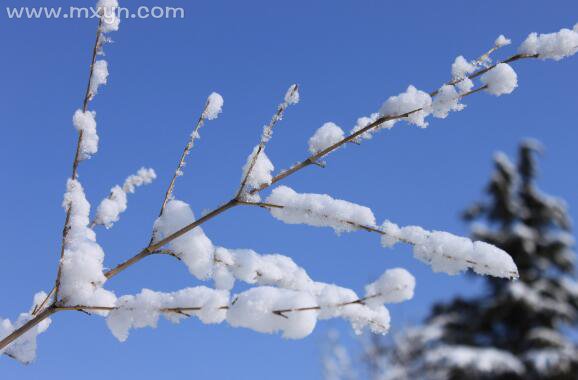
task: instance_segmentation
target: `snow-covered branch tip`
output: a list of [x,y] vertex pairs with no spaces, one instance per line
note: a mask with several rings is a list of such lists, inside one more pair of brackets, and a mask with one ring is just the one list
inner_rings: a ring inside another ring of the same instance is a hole
[[130,193],[134,193],[137,187],[151,183],[157,177],[154,169],[142,167],[137,173],[127,177],[122,187],[117,185],[112,188],[108,197],[101,201],[97,209],[95,218],[91,224],[91,228],[97,225],[104,225],[107,229],[112,227],[113,224],[119,220],[120,216],[127,208],[127,195]]
[[164,197],[160,213],[161,214],[166,206],[167,202],[172,199],[176,181],[176,179],[184,174],[184,168],[186,165],[186,159],[192,149],[193,149],[195,140],[200,139],[200,130],[203,126],[206,120],[213,120],[217,118],[222,111],[224,100],[222,96],[216,92],[212,92],[208,97],[201,115],[198,119],[196,124],[182,153],[176,169],[170,182]]
[[235,198],[242,200],[258,200],[258,195],[250,191],[271,183],[274,166],[265,153],[265,146],[273,136],[273,129],[278,121],[282,120],[284,113],[288,106],[293,105],[298,103],[300,98],[298,86],[294,84],[290,86],[285,95],[284,100],[278,107],[270,122],[264,127],[261,135],[259,144],[255,146],[243,168],[240,187]]
[[288,224],[305,224],[318,227],[331,227],[338,233],[363,230],[380,234],[382,245],[389,248],[400,241],[412,245],[415,257],[431,266],[435,272],[444,272],[450,274],[456,274],[470,268],[479,274],[510,278],[518,278],[517,268],[511,257],[504,251],[492,245],[479,241],[472,242],[470,239],[439,231],[428,231],[418,226],[400,227],[388,221],[384,222],[382,226],[377,227],[375,216],[370,208],[346,201],[335,199],[325,194],[308,194],[298,193],[286,186],[281,186],[274,189],[265,203],[257,203],[256,205],[268,208],[273,217]]
[[[300,170],[314,164],[321,165],[324,157],[348,143],[371,138],[376,131],[393,127],[400,119],[425,129],[429,117],[442,118],[464,109],[463,98],[482,91],[497,96],[511,93],[518,86],[517,75],[510,63],[524,59],[561,59],[575,54],[578,49],[578,26],[548,34],[530,34],[513,56],[493,64],[490,57],[497,49],[511,44],[507,38],[499,36],[491,49],[477,59],[469,61],[460,55],[453,63],[451,80],[429,94],[411,86],[397,96],[389,97],[378,110],[367,117],[361,117],[348,135],[334,123],[325,123],[308,141],[310,157],[273,177],[273,164],[263,152],[277,122],[281,120],[287,107],[299,101],[298,87],[292,84],[269,124],[264,127],[259,143],[247,159],[237,196],[196,220],[188,204],[173,199],[174,179],[181,174],[185,161],[204,121],[216,118],[222,110],[223,98],[215,93],[211,94],[179,162],[153,229],[151,243],[137,254],[110,270],[104,272],[104,251],[99,244],[89,219],[91,206],[78,179],[78,163],[97,154],[99,140],[96,128],[96,113],[87,107],[109,78],[109,64],[103,60],[97,60],[109,38],[108,33],[118,30],[119,20],[114,12],[118,7],[117,0],[98,0],[99,20],[83,107],[74,113],[73,124],[79,132],[71,177],[68,181],[63,204],[66,211],[60,262],[53,292],[36,296],[33,308],[15,323],[3,319],[0,328],[0,351],[26,363],[34,357],[37,335],[47,328],[52,313],[68,310],[83,310],[107,317],[107,323],[117,338],[125,340],[131,328],[155,326],[161,314],[175,322],[189,315],[198,316],[205,324],[227,321],[230,325],[267,333],[280,332],[287,338],[302,338],[311,333],[318,320],[339,317],[347,319],[357,331],[367,326],[374,332],[385,333],[389,327],[389,313],[383,304],[404,301],[412,297],[416,279],[403,269],[387,270],[377,281],[367,286],[362,298],[350,289],[314,281],[289,257],[277,254],[262,255],[250,250],[229,249],[215,245],[199,226],[238,205],[250,204],[267,208],[275,218],[290,224],[299,223],[332,228],[338,232],[364,230],[380,234],[383,246],[391,246],[398,242],[411,244],[416,257],[432,266],[433,270],[454,274],[469,268],[481,274],[513,278],[517,276],[516,265],[506,253],[488,244],[463,238],[444,232],[424,230],[420,227],[399,227],[389,221],[378,227],[375,217],[369,208],[321,194],[300,194],[286,187],[275,188],[265,202],[260,202],[259,193]],[[214,282],[214,288],[198,287],[167,293],[144,290],[140,294],[119,296],[104,287],[107,281],[144,258],[155,253],[166,253],[179,259],[197,279]],[[94,223],[110,227],[126,208],[126,195],[155,178],[153,170],[143,169],[120,186],[116,186],[97,209]],[[237,280],[254,286],[237,294],[232,294]]]

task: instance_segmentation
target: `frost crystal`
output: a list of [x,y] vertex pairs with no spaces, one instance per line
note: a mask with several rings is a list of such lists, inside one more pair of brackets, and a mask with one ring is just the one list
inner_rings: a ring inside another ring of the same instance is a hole
[[300,99],[300,97],[297,86],[298,85],[294,84],[289,87],[283,100],[289,105],[293,105],[298,103]]
[[126,178],[122,188],[124,192],[129,193],[134,193],[136,187],[139,187],[143,185],[150,184],[155,178],[156,180],[156,175],[155,171],[151,168],[147,168],[141,167],[137,173]]

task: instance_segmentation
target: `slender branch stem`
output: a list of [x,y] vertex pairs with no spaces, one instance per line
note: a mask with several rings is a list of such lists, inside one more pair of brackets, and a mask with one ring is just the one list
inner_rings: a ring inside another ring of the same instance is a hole
[[[405,118],[413,114],[422,110],[422,108],[418,108],[400,115],[390,116],[383,116],[379,118],[365,127],[345,137],[341,140],[321,151],[309,157],[288,169],[281,172],[273,178],[269,184],[264,184],[259,187],[248,191],[251,195],[262,191],[304,168],[315,163],[322,157],[337,149],[346,143],[351,142],[364,133],[377,127],[387,121]],[[236,197],[210,212],[203,217],[177,231],[154,245],[154,250],[159,248],[187,232],[235,206],[244,202]],[[147,256],[144,249],[136,255],[122,263],[112,270],[106,273],[107,278],[111,278],[123,270]],[[517,54],[501,62],[507,63],[523,59],[532,58],[536,58],[536,55],[523,55]],[[474,78],[492,69],[497,64],[473,73],[469,77]],[[483,86],[461,95],[461,98],[474,94],[486,88],[486,86]]]
[[[65,243],[68,234],[71,212],[70,207],[67,211],[62,236],[61,252],[57,276],[54,288],[34,311],[34,317],[0,341],[0,350],[5,348],[32,328],[42,321],[58,311],[71,310],[109,310],[113,308],[93,306],[57,306]],[[151,242],[147,247],[131,258],[106,273],[106,277],[110,278],[149,255],[156,254],[167,254],[179,258],[174,254],[158,250],[164,245],[188,232],[198,226],[237,205],[250,203],[238,199],[245,189],[248,176],[254,165],[258,155],[267,142],[262,139],[258,153],[254,157],[237,193],[236,197],[197,220],[156,243]],[[275,176],[271,182],[250,191],[251,195],[269,187],[296,172],[318,161],[318,159],[337,149],[345,143],[355,142],[355,138],[389,120],[405,118],[416,112],[422,111],[420,108],[401,115],[393,116],[383,116],[364,128],[344,138],[340,141]],[[90,92],[90,83],[92,79],[94,65],[100,46],[102,18],[100,18],[94,43],[89,78],[83,104],[83,112],[87,111],[88,105],[93,96]],[[76,179],[78,175],[78,166],[80,162],[80,151],[83,135],[81,130],[78,136],[72,168],[72,179]],[[273,310],[274,314],[287,318],[286,313],[310,310],[318,310],[322,307],[318,305],[309,307],[291,309]],[[499,63],[508,63],[527,58],[537,58],[539,55],[530,55],[516,54]],[[361,225],[348,221],[343,221],[366,231],[384,234],[384,232],[374,227]],[[176,174],[171,181],[161,208],[161,214],[174,188]],[[161,311],[179,313],[186,315],[185,311],[195,311],[201,308],[168,308]],[[495,64],[475,72],[467,77],[471,79],[475,78],[494,68]],[[185,157],[190,149],[187,143],[175,175],[183,166]],[[270,125],[271,129],[282,115],[283,111],[280,106]],[[362,304],[368,297],[336,305],[343,306],[354,304]],[[266,208],[284,206],[261,203],[254,205]],[[484,89],[485,85],[461,96],[464,97]],[[458,79],[446,83],[453,85],[467,78]],[[202,115],[197,124],[196,130],[202,126],[203,118]],[[55,297],[50,306],[44,307],[53,295]],[[430,96],[435,96],[439,91],[430,92]],[[230,306],[222,306],[223,310]]]
[[23,325],[1,340],[0,341],[0,351],[7,347],[7,346],[30,330],[44,320],[53,314],[58,311],[53,307],[49,307],[44,309],[38,313],[31,319]]
[[150,255],[171,241],[183,235],[198,226],[237,205],[238,203],[237,199],[233,199],[200,218],[194,222],[188,225],[168,236],[158,242],[151,244],[142,250],[136,255],[107,272],[105,274],[106,278],[111,278],[137,262]]
[[[148,256],[171,241],[179,237],[233,207],[240,204],[245,204],[247,203],[234,197],[226,203],[213,210],[204,216],[163,239],[155,244],[151,244],[146,248],[142,250],[134,256],[118,265],[104,274],[109,279]],[[309,165],[348,142],[353,141],[362,134],[374,128],[387,121],[404,118],[409,116],[414,113],[421,111],[421,108],[400,115],[392,116],[382,116],[374,122],[327,148],[311,156],[287,170],[282,172],[273,178],[270,184],[265,184],[258,188],[250,191],[251,194],[259,192],[267,188]],[[526,58],[536,58],[533,56],[515,55],[502,62],[510,62]],[[491,69],[491,67],[473,73],[470,77],[476,77]],[[462,97],[468,96],[477,92],[485,88],[484,86],[462,95]],[[373,227],[365,226],[359,226],[359,228],[370,231]]]
[[[250,163],[248,168],[241,182],[241,184],[236,194],[235,198],[241,198],[245,189],[250,175],[257,161],[259,154],[264,150],[265,146],[271,137],[272,132],[277,122],[283,118],[283,115],[289,104],[285,99],[278,107],[276,112],[269,123],[264,129],[263,133],[256,152],[253,156]],[[292,85],[289,97],[292,97],[298,89],[298,85]]]
[[[349,220],[336,219],[341,223],[349,225],[357,229],[364,230],[368,232],[389,236],[391,236],[384,231],[374,226],[363,225]],[[263,202],[244,202],[240,204],[246,205],[255,206],[267,209],[276,208],[282,209],[287,206],[282,205]],[[318,214],[310,209],[305,209],[304,212],[329,219],[333,219],[328,214]],[[478,266],[482,265],[486,268],[490,267],[486,264],[482,264],[470,259],[465,259],[464,261],[469,264]],[[399,241],[413,246],[415,243],[409,240],[396,236],[392,236]],[[459,260],[455,257],[447,254],[443,254],[444,257],[450,260]],[[518,273],[514,272],[508,272],[514,278],[518,277]]]
[[[186,161],[186,159],[194,145],[194,140],[197,138],[200,128],[204,125],[206,112],[209,105],[209,100],[207,100],[204,107],[202,112],[198,119],[195,127],[189,138],[189,139],[182,153],[172,178],[167,189],[158,215],[162,216],[163,213],[169,200],[172,199],[176,181],[177,178],[182,175]],[[149,243],[150,247],[154,242],[154,231],[153,231],[150,238]]]
[[206,111],[210,101],[207,101],[199,118],[197,122],[193,132],[190,136],[188,141],[183,151],[176,169],[170,182],[165,195],[159,214],[161,216],[168,202],[172,197],[175,185],[176,179],[181,175],[184,168],[186,159],[194,145],[194,141],[197,137],[200,129],[204,124]]
[[[88,105],[92,97],[90,90],[91,83],[93,75],[93,71],[100,45],[102,36],[101,37],[102,18],[99,18],[94,45],[93,45],[91,62],[88,80],[83,103],[83,112],[87,112]],[[69,225],[71,216],[71,206],[69,206],[66,212],[66,216],[62,234],[60,257],[54,290],[54,298],[56,302],[58,300],[60,284],[62,272],[62,262],[67,238],[70,227]],[[83,130],[79,131],[73,163],[71,179],[75,180],[78,176],[78,166],[80,162],[82,140],[83,138]]]

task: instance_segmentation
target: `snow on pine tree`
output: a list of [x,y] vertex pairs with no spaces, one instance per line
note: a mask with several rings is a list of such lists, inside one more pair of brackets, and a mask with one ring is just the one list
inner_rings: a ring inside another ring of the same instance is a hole
[[541,192],[535,184],[537,173],[535,155],[542,150],[538,142],[527,140],[520,144],[518,164],[514,165],[504,153],[495,154],[495,169],[487,188],[487,200],[475,204],[464,213],[465,219],[472,223],[472,237],[494,244],[510,253],[518,267],[520,278],[514,282],[489,277],[485,277],[486,291],[481,295],[470,299],[456,298],[449,302],[435,305],[423,326],[411,328],[395,337],[392,344],[384,345],[379,339],[369,345],[367,359],[372,365],[376,379],[404,380],[415,379],[520,379],[575,380],[578,375],[578,344],[568,336],[570,329],[578,324],[578,283],[576,279],[576,256],[569,218],[564,201]]
[[[89,108],[94,97],[103,93],[99,88],[107,83],[110,74],[108,62],[99,58],[110,39],[109,33],[119,31],[120,21],[115,12],[119,6],[117,0],[98,0],[99,15],[88,85],[81,108],[74,112],[73,124],[78,133],[72,173],[66,184],[63,205],[65,216],[60,256],[55,282],[51,291],[36,296],[31,311],[22,314],[14,323],[5,318],[0,325],[0,352],[27,364],[36,357],[36,337],[50,326],[50,316],[65,311],[83,311],[104,317],[111,332],[120,341],[127,340],[132,329],[156,326],[161,316],[174,323],[194,316],[206,324],[225,323],[263,333],[278,333],[289,340],[307,337],[321,319],[344,318],[358,334],[365,329],[384,335],[390,327],[390,316],[386,304],[406,301],[414,295],[415,278],[402,268],[388,269],[375,281],[367,285],[361,293],[333,284],[316,282],[288,256],[277,254],[262,254],[250,249],[233,249],[220,246],[206,235],[201,225],[236,207],[258,207],[269,211],[273,217],[285,223],[333,228],[337,233],[365,231],[380,237],[383,246],[405,243],[413,246],[416,258],[432,267],[433,271],[454,274],[470,269],[480,274],[510,279],[518,278],[518,268],[506,251],[482,241],[474,241],[445,232],[427,230],[417,226],[400,227],[389,221],[380,224],[370,208],[350,201],[336,199],[327,194],[299,192],[286,186],[271,187],[301,170],[313,166],[325,166],[323,159],[348,143],[370,139],[378,130],[390,128],[403,121],[425,129],[430,117],[442,119],[464,108],[463,99],[480,92],[498,96],[511,93],[518,86],[517,75],[510,64],[521,60],[559,59],[573,55],[578,51],[578,26],[547,35],[531,34],[515,54],[492,64],[491,55],[512,42],[500,35],[491,48],[477,59],[467,61],[462,55],[455,59],[451,69],[451,78],[429,93],[410,85],[401,94],[387,98],[379,110],[359,119],[348,135],[334,123],[325,123],[309,140],[309,156],[288,169],[274,173],[275,166],[265,151],[274,129],[283,119],[287,110],[301,101],[298,85],[291,85],[261,135],[258,144],[252,149],[242,170],[240,184],[233,197],[197,219],[190,204],[175,198],[176,181],[184,172],[186,162],[205,122],[217,119],[222,111],[224,100],[216,91],[210,94],[190,135],[165,192],[157,219],[152,218],[146,246],[110,270],[106,270],[104,249],[98,242],[97,233],[104,233],[119,222],[128,205],[128,195],[157,177],[153,170],[144,168],[127,178],[122,186],[113,186],[110,193],[93,212],[79,177],[79,168],[84,160],[93,159],[98,151],[97,113]],[[179,259],[199,282],[197,286],[166,292],[144,289],[136,294],[117,295],[109,286],[110,280],[151,255],[163,255]],[[265,202],[261,201],[261,194],[270,190]]]

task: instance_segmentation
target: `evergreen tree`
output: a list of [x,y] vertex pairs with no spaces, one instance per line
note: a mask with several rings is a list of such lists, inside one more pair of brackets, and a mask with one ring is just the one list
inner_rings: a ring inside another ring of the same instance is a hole
[[435,305],[423,326],[410,329],[396,337],[393,346],[373,344],[367,354],[380,379],[546,379],[553,380],[578,379],[578,346],[567,335],[578,322],[578,283],[574,280],[575,264],[574,240],[571,234],[571,225],[564,201],[542,193],[535,184],[537,174],[535,156],[542,149],[536,141],[525,141],[520,145],[517,167],[502,153],[495,155],[495,170],[487,188],[487,200],[475,204],[464,213],[464,219],[472,224],[473,237],[496,245],[511,254],[519,268],[520,280],[512,282],[489,277],[483,278],[487,286],[482,295],[470,299],[456,298],[449,302]]

